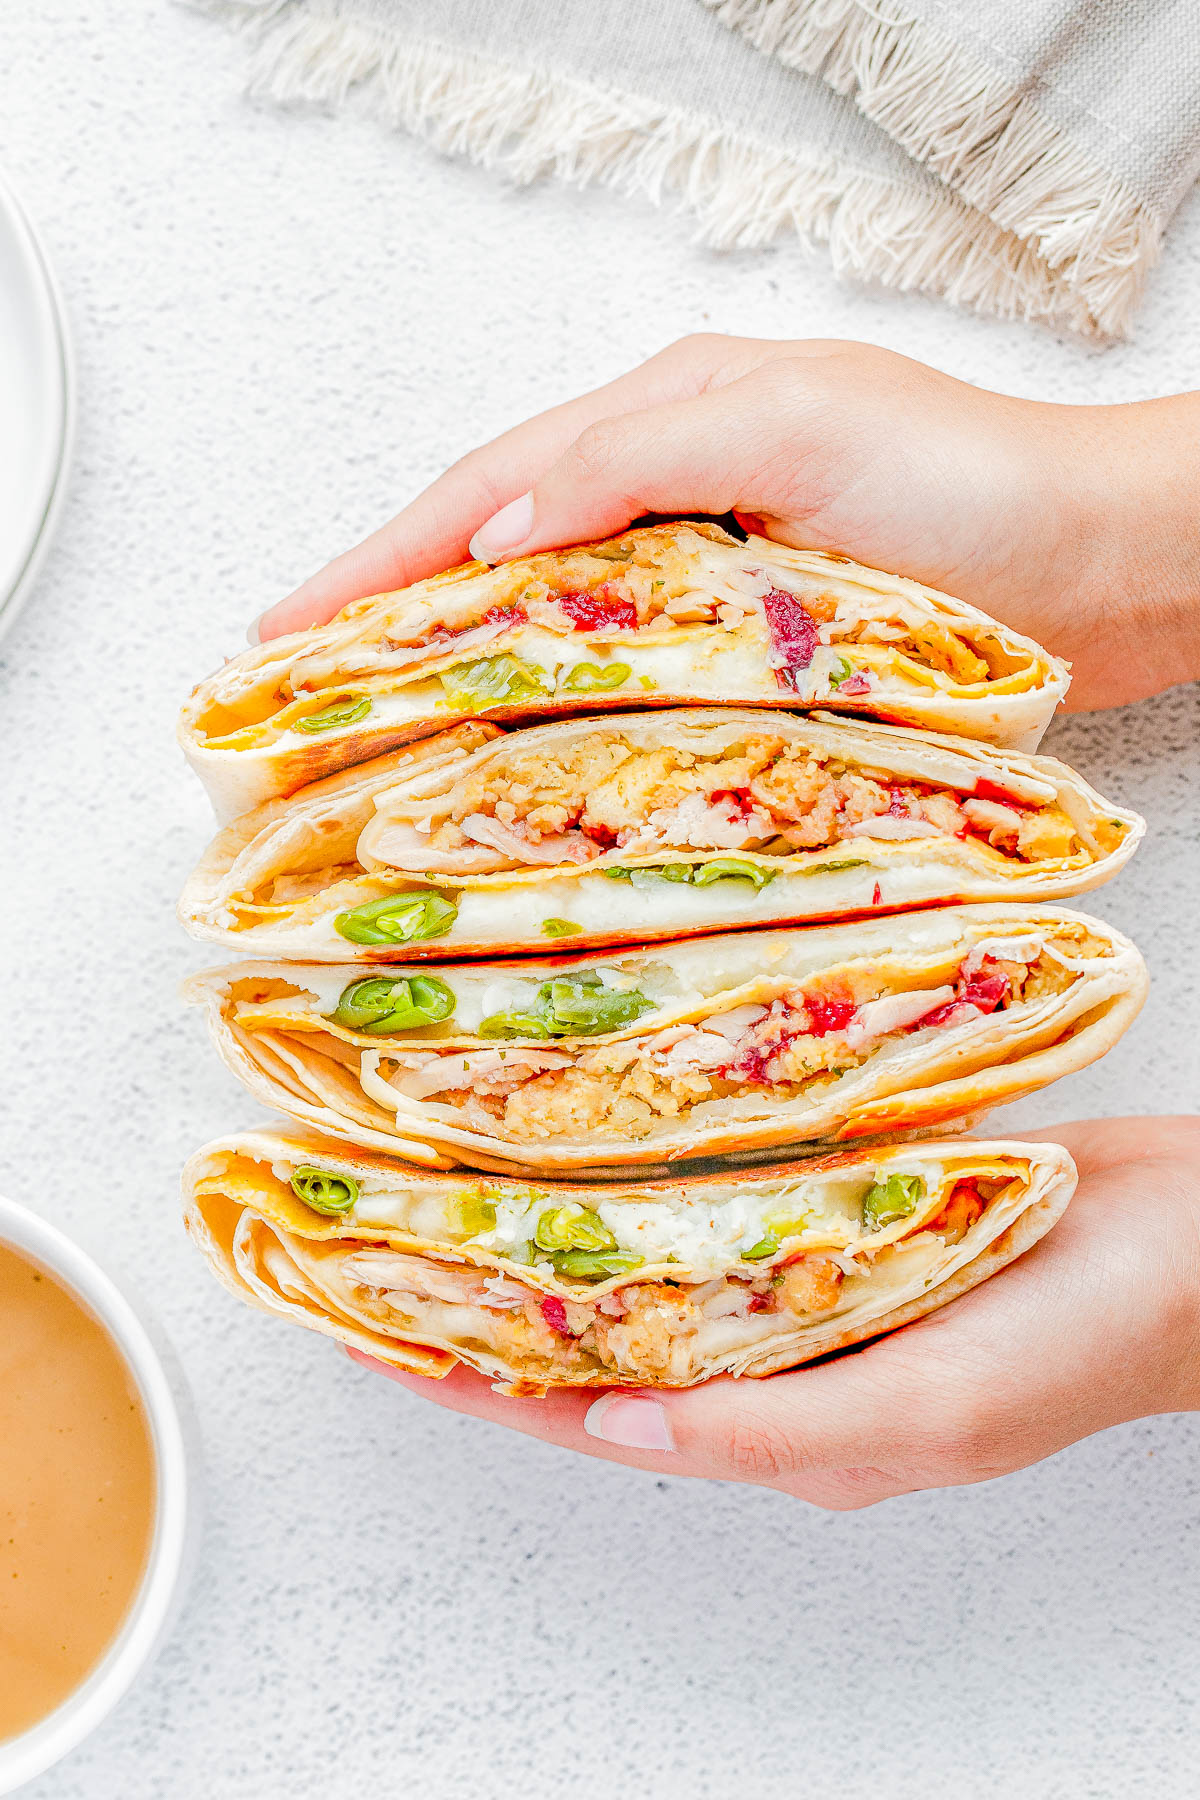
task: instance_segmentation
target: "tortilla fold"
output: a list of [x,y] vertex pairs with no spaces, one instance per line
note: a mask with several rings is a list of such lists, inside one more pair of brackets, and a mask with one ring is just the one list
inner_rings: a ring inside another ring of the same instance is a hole
[[184,1214],[190,1232],[223,1284],[243,1299],[409,1370],[439,1376],[461,1361],[518,1393],[541,1393],[552,1387],[688,1386],[719,1374],[763,1376],[872,1338],[935,1310],[1001,1269],[1037,1241],[1061,1215],[1075,1186],[1075,1165],[1057,1144],[942,1139],[751,1171],[586,1188],[429,1173],[312,1135],[263,1130],[230,1136],[196,1153],[183,1171]]
[[355,602],[325,626],[275,639],[237,656],[195,689],[180,715],[179,739],[223,819],[474,715],[506,721],[609,708],[725,702],[769,706],[813,705],[1032,750],[1069,685],[1068,665],[976,609],[915,582],[865,567],[834,553],[792,550],[759,537],[742,544],[713,524],[687,521],[634,530],[608,542],[547,552],[492,568],[473,562],[399,591]]
[[1112,805],[1062,762],[903,728],[723,707],[558,722],[505,733],[482,723],[462,725],[249,813],[217,837],[184,889],[179,915],[192,934],[255,956],[311,961],[388,961],[548,950],[567,937],[573,948],[658,940],[731,928],[808,922],[967,901],[1064,899],[1099,885],[1125,865],[1145,830],[1139,815]]
[[[244,962],[193,977],[184,992],[204,1008],[219,1054],[257,1100],[317,1131],[430,1166],[578,1174],[668,1167],[684,1159],[753,1155],[962,1124],[1093,1062],[1116,1043],[1144,1003],[1148,977],[1138,950],[1110,925],[1064,909],[1009,904],[942,909],[840,926],[698,938],[650,949],[528,962],[368,966]],[[421,995],[432,996],[432,1017],[420,1012]]]

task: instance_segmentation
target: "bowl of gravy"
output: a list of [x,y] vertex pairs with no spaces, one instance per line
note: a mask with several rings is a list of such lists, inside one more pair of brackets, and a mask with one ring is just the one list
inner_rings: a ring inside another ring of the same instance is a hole
[[84,1250],[41,1217],[0,1197],[0,1794],[9,1794],[65,1756],[113,1709],[161,1645],[182,1595],[194,1532],[185,1428],[171,1382],[150,1334],[121,1289]]

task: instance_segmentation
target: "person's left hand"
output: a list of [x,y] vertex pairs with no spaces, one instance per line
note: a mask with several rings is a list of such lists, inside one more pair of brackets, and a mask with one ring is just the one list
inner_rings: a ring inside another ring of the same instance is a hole
[[764,1380],[718,1378],[694,1389],[606,1394],[560,1388],[541,1400],[499,1396],[485,1378],[461,1366],[441,1381],[399,1372],[356,1351],[349,1355],[438,1403],[586,1453],[655,1472],[758,1483],[833,1509],[859,1508],[908,1491],[983,1481],[1028,1465],[1105,1427],[1152,1413],[1200,1409],[1200,1119],[1133,1118],[1079,1123],[1037,1135],[1066,1144],[1080,1167],[1080,1188],[1059,1224],[1025,1256],[948,1307],[856,1351]]

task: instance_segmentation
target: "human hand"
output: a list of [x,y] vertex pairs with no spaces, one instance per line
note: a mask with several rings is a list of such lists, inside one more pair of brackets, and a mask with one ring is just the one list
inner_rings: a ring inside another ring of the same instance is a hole
[[694,1389],[605,1395],[559,1389],[541,1400],[499,1396],[485,1378],[461,1366],[442,1381],[404,1373],[356,1351],[348,1354],[435,1402],[592,1455],[660,1473],[749,1482],[781,1490],[829,1509],[853,1509],[908,1491],[978,1482],[1027,1466],[1096,1431],[1151,1413],[1200,1409],[1200,1118],[1131,1118],[1083,1122],[1031,1135],[1065,1143],[1080,1167],[1078,1191],[1059,1223],[1022,1258],[943,1309],[874,1342],[819,1364],[760,1380],[719,1378]]
[[616,381],[531,419],[464,457],[384,527],[322,570],[256,622],[262,640],[327,619],[353,599],[413,582],[476,554],[485,561],[614,534],[643,514],[738,513],[767,535],[790,545],[833,549],[946,590],[1040,640],[1075,666],[1069,705],[1084,708],[1126,703],[1200,675],[1200,551],[1193,525],[1200,499],[1200,394],[1112,407],[1072,407],[1018,399],[981,390],[884,349],[839,341],[767,341],[703,335],[682,340]]

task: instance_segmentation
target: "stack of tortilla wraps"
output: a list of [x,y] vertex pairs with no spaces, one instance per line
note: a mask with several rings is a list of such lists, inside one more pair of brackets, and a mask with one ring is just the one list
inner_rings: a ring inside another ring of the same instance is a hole
[[1048,1230],[1070,1199],[1076,1173],[1060,1147],[961,1137],[990,1107],[1032,1092],[1104,1054],[1134,1019],[1147,991],[1144,961],[1120,932],[1061,903],[1111,878],[1135,851],[1145,823],[1035,748],[1070,679],[1066,664],[979,611],[903,577],[682,521],[490,568],[476,563],[346,608],[332,623],[249,650],[196,689],[181,717],[181,742],[225,822],[183,891],[185,927],[236,958],[188,983],[224,1060],[251,1093],[290,1122],[225,1138],[193,1156],[184,1175],[185,1219],[218,1276],[240,1296],[411,1370],[441,1375],[461,1361],[519,1393],[555,1386],[687,1385],[721,1373],[766,1376],[927,1314],[1005,1265]]

